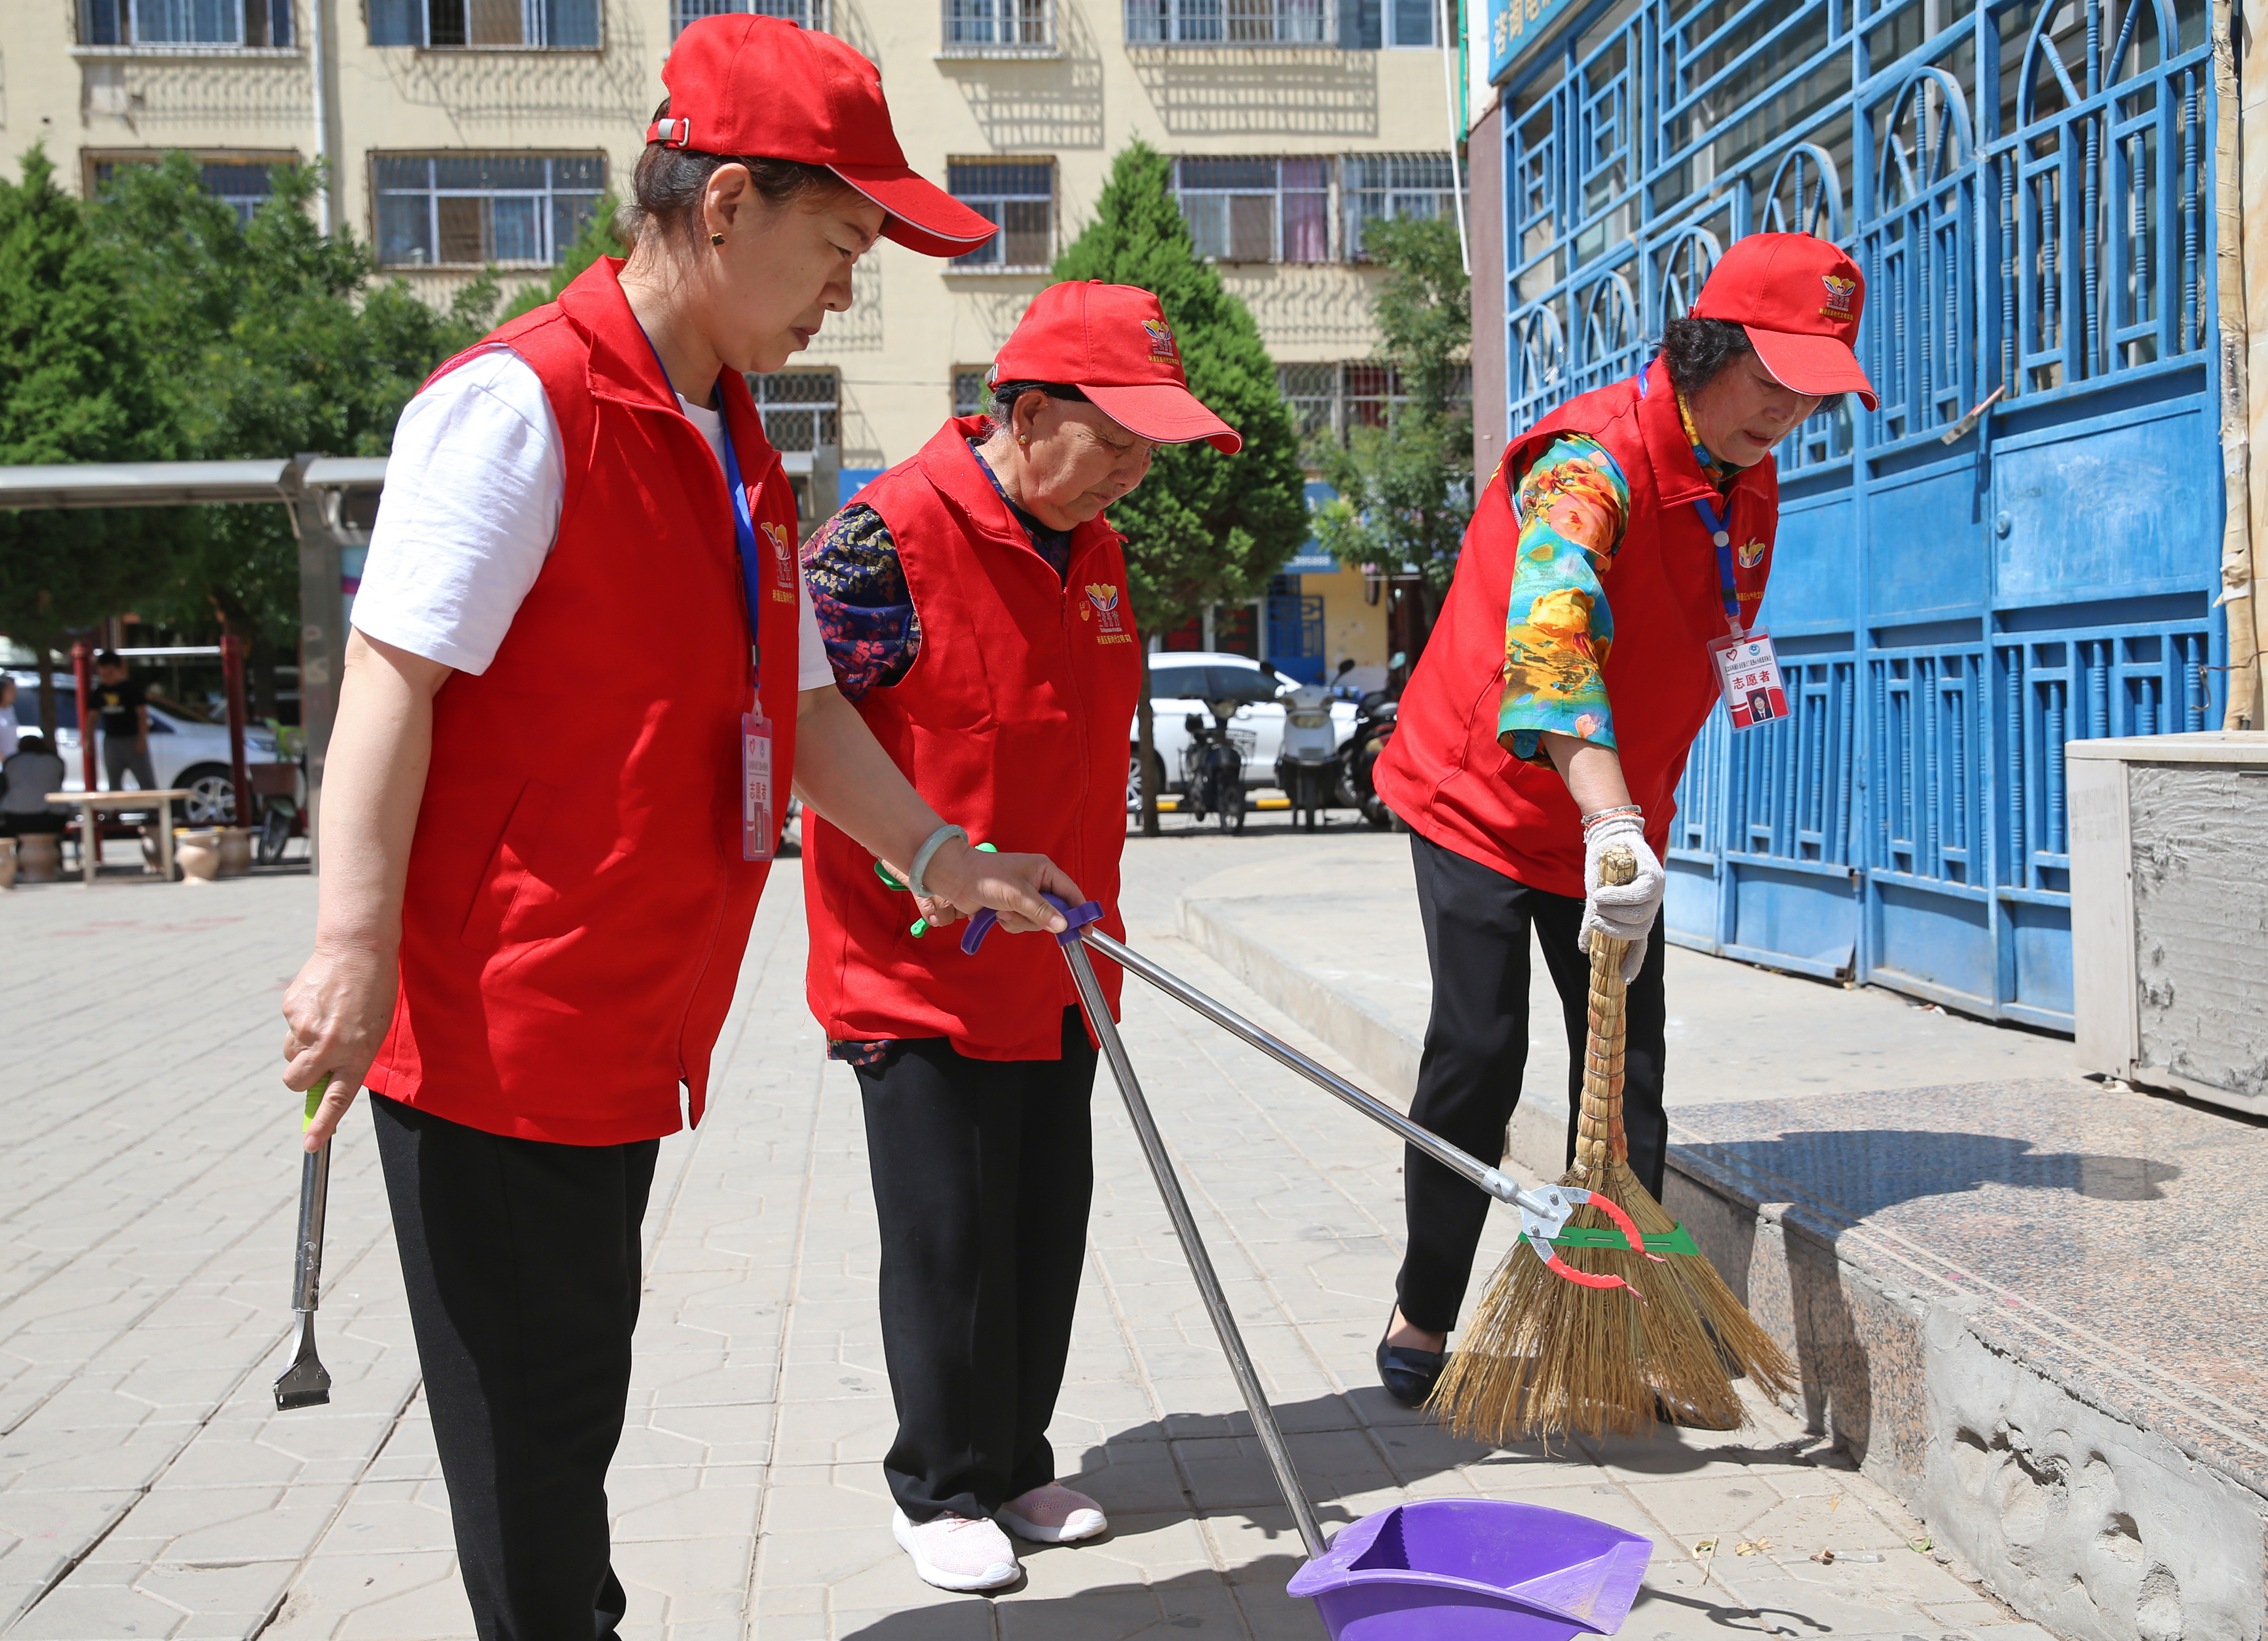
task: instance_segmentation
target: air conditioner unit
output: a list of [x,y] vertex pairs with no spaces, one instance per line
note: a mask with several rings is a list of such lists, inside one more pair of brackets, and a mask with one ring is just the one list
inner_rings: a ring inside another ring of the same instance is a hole
[[2076,1048],[2081,1068],[2268,1116],[2268,732],[2209,732],[2067,742],[2066,751]]

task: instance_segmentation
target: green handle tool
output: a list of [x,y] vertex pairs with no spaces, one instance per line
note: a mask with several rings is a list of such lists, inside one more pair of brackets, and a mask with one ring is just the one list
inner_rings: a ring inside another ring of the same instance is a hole
[[[885,885],[894,890],[906,890],[909,887],[887,870],[877,858],[873,864],[875,873]],[[922,938],[929,931],[930,924],[925,917],[917,919],[909,928],[909,933],[915,938]],[[981,843],[973,847],[983,852],[998,853],[996,847],[989,843]]]

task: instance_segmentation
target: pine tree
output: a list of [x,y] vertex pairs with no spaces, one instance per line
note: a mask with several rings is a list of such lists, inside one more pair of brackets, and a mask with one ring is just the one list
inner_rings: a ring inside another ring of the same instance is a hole
[[[1242,302],[1226,291],[1215,269],[1200,260],[1171,191],[1171,161],[1138,139],[1117,155],[1093,220],[1058,258],[1052,271],[1057,280],[1097,280],[1145,289],[1156,294],[1173,328],[1191,391],[1244,438],[1241,453],[1226,457],[1203,442],[1160,448],[1142,486],[1110,510],[1111,521],[1124,534],[1130,602],[1140,629],[1154,633],[1181,624],[1212,603],[1241,601],[1256,596],[1308,535],[1308,519],[1296,436],[1256,323]],[[1157,834],[1157,781],[1146,656],[1138,723],[1144,834]]]
[[[150,359],[139,350],[125,313],[122,270],[87,235],[85,207],[58,188],[42,147],[35,146],[22,158],[20,183],[0,177],[0,465],[158,460],[172,454],[170,430]],[[30,511],[0,511],[0,629],[39,651],[44,673],[48,651],[164,583],[171,541],[161,518],[139,510]],[[55,691],[41,688],[42,730],[53,734]]]
[[1370,221],[1364,228],[1365,252],[1388,270],[1373,299],[1384,362],[1392,366],[1409,398],[1384,427],[1355,428],[1344,445],[1326,443],[1316,450],[1316,464],[1338,496],[1316,511],[1315,532],[1319,544],[1345,565],[1375,566],[1390,573],[1414,567],[1422,597],[1408,659],[1411,664],[1451,580],[1471,508],[1472,423],[1466,360],[1469,357],[1471,297],[1454,225],[1447,217]]

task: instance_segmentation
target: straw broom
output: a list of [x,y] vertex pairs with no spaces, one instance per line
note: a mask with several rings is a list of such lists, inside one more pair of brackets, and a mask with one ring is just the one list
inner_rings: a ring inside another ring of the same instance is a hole
[[[1737,1371],[1774,1394],[1792,1392],[1798,1383],[1794,1368],[1727,1288],[1705,1255],[1632,1253],[1622,1247],[1558,1247],[1561,1261],[1580,1273],[1622,1279],[1616,1287],[1584,1286],[1553,1271],[1523,1240],[1505,1257],[1430,1400],[1455,1431],[1492,1442],[1560,1432],[1643,1434],[1656,1422],[1657,1397],[1709,1427],[1736,1427],[1749,1421],[1730,1379]],[[1594,931],[1590,956],[1588,1032],[1575,1162],[1559,1183],[1600,1194],[1624,1210],[1643,1236],[1664,1235],[1677,1226],[1631,1170],[1621,1112],[1626,1036],[1625,984],[1620,974],[1627,944]],[[1602,860],[1602,876],[1609,883],[1627,883],[1636,875],[1636,859],[1627,849],[1609,849]],[[1613,1229],[1597,1207],[1578,1207],[1568,1229]]]

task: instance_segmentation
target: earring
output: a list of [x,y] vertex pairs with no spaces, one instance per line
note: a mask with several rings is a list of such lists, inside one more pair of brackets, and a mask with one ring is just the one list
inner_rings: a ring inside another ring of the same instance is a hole
[[710,243],[714,247],[721,247],[725,241],[725,235],[720,232],[712,232],[710,237]]
[[1019,436],[1019,445],[1024,446],[1027,446],[1030,443],[1030,439],[1029,436]]

